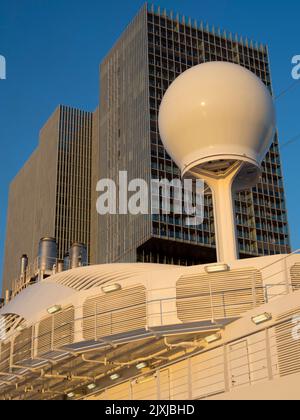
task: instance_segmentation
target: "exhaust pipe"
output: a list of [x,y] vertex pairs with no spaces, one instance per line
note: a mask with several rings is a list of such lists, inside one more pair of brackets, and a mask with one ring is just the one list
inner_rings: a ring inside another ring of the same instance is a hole
[[73,269],[83,266],[87,266],[87,249],[85,244],[77,242],[76,242],[71,246],[70,253],[70,268]]

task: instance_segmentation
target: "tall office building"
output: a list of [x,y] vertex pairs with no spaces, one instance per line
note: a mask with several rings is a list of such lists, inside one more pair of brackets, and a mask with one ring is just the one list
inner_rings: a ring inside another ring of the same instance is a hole
[[[229,61],[245,67],[254,73],[272,90],[268,52],[266,47],[209,27],[187,18],[145,5],[101,65],[101,90],[99,124],[100,145],[99,150],[99,178],[110,178],[117,181],[119,171],[128,171],[128,179],[143,178],[149,183],[151,179],[171,179],[180,177],[179,170],[163,148],[158,129],[158,111],[163,96],[172,81],[190,67],[209,61]],[[186,226],[183,217],[174,214],[149,216],[113,215],[101,216],[94,225],[95,238],[99,241],[95,246],[95,259],[100,262],[132,262],[136,261],[178,264],[194,264],[215,261],[215,234],[212,197],[208,189],[205,199],[205,222],[196,228]],[[277,135],[263,165],[263,173],[260,183],[252,190],[239,194],[236,198],[236,221],[240,258],[290,252],[288,224]]]
[[10,290],[13,283],[19,275],[20,258],[23,254],[27,254],[31,263],[37,258],[39,241],[42,237],[49,236],[57,239],[58,250],[58,258],[62,259],[73,242],[77,241],[86,244],[89,252],[90,244],[91,189],[92,129],[93,114],[64,106],[59,106],[41,131],[39,146],[11,184],[9,198],[6,242],[3,279],[3,291]]

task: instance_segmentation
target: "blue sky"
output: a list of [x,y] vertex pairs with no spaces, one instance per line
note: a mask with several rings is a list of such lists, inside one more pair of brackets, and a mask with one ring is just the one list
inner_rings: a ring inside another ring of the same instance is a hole
[[[58,104],[63,104],[79,107],[92,111],[97,105],[99,88],[98,83],[98,74],[99,64],[123,30],[144,2],[139,0],[113,0],[106,2],[99,0],[0,0],[0,54],[7,58],[7,81],[0,80],[0,140],[1,144],[0,165],[0,189],[0,274],[2,270],[8,191],[9,183],[28,158],[38,143],[38,132]],[[154,3],[240,34],[269,45],[275,93],[279,94],[293,83],[291,75],[292,67],[291,61],[293,56],[300,55],[300,4],[298,0],[255,0],[247,2],[243,0],[183,0],[161,0]],[[293,249],[300,248],[300,221],[298,217],[298,207],[300,202],[299,173],[300,139],[282,150],[282,157]],[[300,133],[300,83],[277,101],[278,125],[282,144]]]

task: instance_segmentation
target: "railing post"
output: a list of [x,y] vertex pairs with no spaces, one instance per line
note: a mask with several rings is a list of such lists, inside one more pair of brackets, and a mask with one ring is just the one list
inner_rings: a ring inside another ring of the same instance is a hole
[[225,292],[222,292],[223,300],[224,315],[224,319],[226,320],[227,319],[226,306],[225,296]]
[[52,323],[51,338],[51,351],[55,350],[54,349],[54,337],[55,321],[55,315],[52,315]]
[[10,347],[9,364],[9,371],[11,374],[12,370],[12,367],[14,363],[14,344],[15,338],[11,340]]
[[150,329],[149,328],[149,301],[150,300],[148,294],[149,294],[147,289],[146,294],[146,330]]
[[288,269],[287,258],[285,258],[284,262],[284,266],[285,276],[286,286],[287,294],[290,294],[291,290],[290,289],[290,285]]
[[94,317],[95,315],[94,326],[95,342],[97,341],[97,303],[95,303],[95,312]]
[[267,362],[268,374],[268,378],[271,382],[273,379],[273,375],[272,358],[271,347],[270,342],[269,329],[266,329],[266,352]]
[[129,400],[132,401],[133,399],[133,386],[132,381],[129,381]]
[[255,309],[257,307],[256,290],[256,284],[255,273],[253,273],[252,278],[252,287],[253,303],[253,308]]
[[113,334],[113,313],[114,312],[110,311],[110,330],[112,336]]
[[161,384],[160,371],[159,369],[156,373],[156,381],[157,395],[157,399],[158,401],[161,400]]
[[36,325],[34,325],[32,326],[31,343],[31,357],[32,361],[34,359],[35,351],[35,335]]
[[193,387],[192,380],[193,382],[192,367],[192,360],[190,357],[188,360],[188,399],[191,400],[193,399]]
[[269,304],[269,298],[268,289],[268,285],[266,285],[265,287],[264,285],[265,300],[266,305],[268,302]]
[[225,392],[230,392],[230,381],[229,364],[228,349],[227,345],[224,345],[223,349],[224,353],[224,378]]
[[215,318],[214,307],[213,296],[211,284],[210,277],[209,279],[209,285],[210,295],[211,311],[211,319],[212,317],[211,321],[214,325],[215,322]]

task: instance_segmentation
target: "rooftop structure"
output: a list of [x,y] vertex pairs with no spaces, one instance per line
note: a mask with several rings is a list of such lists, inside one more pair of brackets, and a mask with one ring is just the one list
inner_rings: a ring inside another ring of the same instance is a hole
[[261,173],[261,165],[272,142],[275,130],[275,111],[271,95],[263,83],[251,72],[235,64],[220,62],[213,62],[195,66],[176,79],[166,92],[160,108],[159,123],[161,138],[168,152],[180,168],[182,176],[204,179],[212,191],[213,199],[216,236],[217,255],[219,262],[229,262],[239,257],[236,226],[234,215],[234,194],[253,187],[257,182]]

